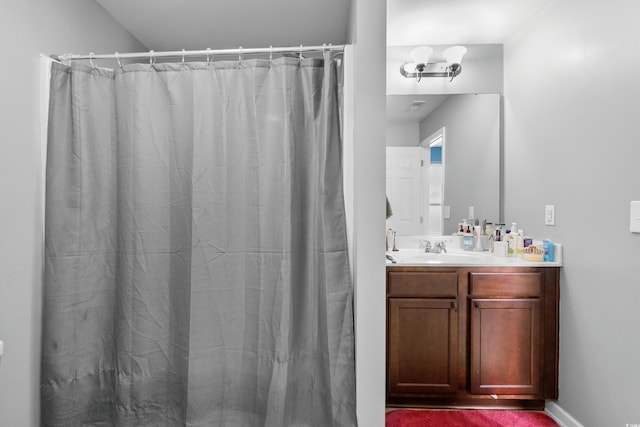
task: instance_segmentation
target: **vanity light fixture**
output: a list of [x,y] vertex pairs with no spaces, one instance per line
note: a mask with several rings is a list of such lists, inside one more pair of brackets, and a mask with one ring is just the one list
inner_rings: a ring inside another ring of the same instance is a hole
[[403,64],[400,69],[400,73],[407,78],[414,78],[419,82],[422,77],[446,77],[452,81],[461,71],[461,63],[463,55],[468,51],[465,46],[452,46],[444,50],[442,53],[445,58],[446,62],[430,63],[428,62],[433,52],[433,48],[426,46],[420,46],[413,49],[410,53],[412,61]]

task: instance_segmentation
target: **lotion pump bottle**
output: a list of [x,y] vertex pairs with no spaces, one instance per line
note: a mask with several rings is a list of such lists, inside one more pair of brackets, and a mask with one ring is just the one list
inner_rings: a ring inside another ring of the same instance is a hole
[[516,254],[518,258],[523,258],[524,256],[524,233],[522,229],[519,229],[517,233],[516,246]]
[[474,227],[475,241],[475,250],[477,251],[481,251],[483,250],[482,243],[482,238],[483,234],[482,229],[479,225]]

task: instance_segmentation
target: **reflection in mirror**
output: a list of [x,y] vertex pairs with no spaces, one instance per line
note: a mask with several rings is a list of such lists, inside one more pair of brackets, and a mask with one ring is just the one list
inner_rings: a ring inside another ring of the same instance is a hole
[[387,227],[396,230],[398,235],[439,235],[456,233],[460,221],[478,218],[493,223],[500,222],[500,94],[460,94],[456,95],[387,95],[387,168],[386,191],[394,214],[387,220]]
[[445,142],[445,129],[444,126],[421,142],[421,146],[423,154],[423,160],[421,161],[423,177],[422,181],[426,192],[422,202],[423,206],[423,211],[427,213],[428,221],[424,221],[423,234],[430,235],[443,235],[444,197],[444,163],[443,158]]

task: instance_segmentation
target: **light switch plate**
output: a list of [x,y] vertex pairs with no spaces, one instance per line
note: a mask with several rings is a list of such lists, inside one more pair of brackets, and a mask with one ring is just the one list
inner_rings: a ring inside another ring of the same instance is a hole
[[450,206],[444,206],[444,219],[450,219]]
[[555,205],[546,205],[545,208],[545,225],[551,225],[551,226],[555,225]]
[[640,233],[640,201],[630,201],[630,232],[635,233]]
[[469,206],[471,207],[468,207],[468,217],[470,220],[475,218],[475,211],[473,206]]

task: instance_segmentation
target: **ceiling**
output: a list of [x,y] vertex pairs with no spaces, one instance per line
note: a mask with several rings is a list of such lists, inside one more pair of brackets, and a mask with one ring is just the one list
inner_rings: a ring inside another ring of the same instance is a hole
[[[148,48],[156,51],[190,49],[250,47],[317,45],[324,43],[342,44],[347,42],[349,21],[352,0],[137,0],[95,0]],[[520,29],[551,0],[387,0],[387,46],[427,44],[482,44],[503,43]]]
[[150,50],[160,51],[188,49],[193,50],[236,48],[240,46],[247,48],[296,46],[300,45],[345,44],[347,39],[351,0],[151,0],[95,0]]
[[425,44],[436,45],[459,44],[502,44],[519,30],[551,0],[391,0],[387,0],[387,46],[396,46]]
[[[340,44],[348,43],[348,30],[352,0],[181,0],[95,0],[140,41],[145,46],[156,51],[190,49],[251,47],[318,45],[325,43]],[[465,44],[501,44],[508,40],[547,4],[550,0],[387,0],[387,46],[395,46]],[[390,120],[420,121],[434,108],[428,96],[388,96],[387,114]],[[423,107],[409,114],[404,112],[414,100],[427,100]]]
[[386,117],[388,122],[420,122],[441,104],[449,95],[387,95],[386,108],[387,113]]

